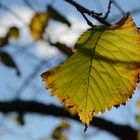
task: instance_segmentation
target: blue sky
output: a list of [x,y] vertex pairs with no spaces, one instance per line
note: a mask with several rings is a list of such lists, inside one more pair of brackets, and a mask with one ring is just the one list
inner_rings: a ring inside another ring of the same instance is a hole
[[[23,28],[21,34],[22,36],[18,42],[13,42],[11,46],[6,49],[15,59],[22,73],[22,77],[17,77],[14,70],[10,70],[2,65],[0,65],[1,72],[0,73],[1,80],[0,83],[0,100],[9,100],[16,97],[16,92],[20,98],[26,100],[35,100],[46,103],[46,104],[51,103],[59,105],[55,97],[51,97],[50,94],[46,94],[46,91],[40,77],[41,73],[63,61],[66,57],[57,50],[49,46],[48,44],[40,42],[34,43],[29,33],[27,28]],[[42,137],[50,137],[51,132],[59,123],[58,119],[54,117],[47,116],[33,115],[29,114],[25,115],[25,119],[26,125],[23,126],[17,125],[15,121],[7,116],[6,118],[3,114],[0,114],[0,134],[1,132],[0,139],[3,140],[38,140]],[[65,25],[59,24],[52,24],[47,31],[49,35],[53,34],[52,40],[59,40],[72,46],[78,37],[80,33],[89,28],[82,16],[80,14],[75,8],[62,0],[56,0],[53,6],[63,13],[73,24],[70,31]],[[0,35],[3,35],[8,27],[12,24],[21,27],[23,22],[29,23],[30,19],[34,12],[27,7],[26,7],[22,0],[1,0],[4,4],[13,9],[24,21],[21,21],[10,14],[2,10],[0,12],[0,19],[1,17],[0,26],[4,25],[0,31]],[[138,90],[126,106],[122,106],[118,109],[114,108],[111,110],[99,115],[100,116],[113,121],[113,122],[125,124],[132,124],[132,126],[138,127],[133,117],[138,111],[135,107],[135,102],[139,96]],[[87,140],[100,140],[104,139],[111,140],[119,140],[104,131],[100,131],[96,129],[89,128],[87,132],[83,134],[84,126],[74,121],[68,120],[71,125],[72,123],[70,132],[65,133],[69,136],[69,140],[82,140],[89,136]],[[17,93],[22,83],[32,72],[34,68],[39,62],[39,60],[46,57],[49,59],[49,63],[42,67],[36,77],[32,80],[30,85],[21,93]],[[106,12],[108,0],[87,0],[76,0],[81,4],[90,9],[99,12]],[[117,0],[121,7],[125,8],[125,11],[129,11],[134,8],[140,9],[139,0]],[[34,0],[33,6],[38,10],[44,11],[46,8],[45,4],[46,2],[50,3],[50,0]],[[31,58],[27,55],[23,53],[19,55],[15,51],[21,47],[29,47],[29,53],[36,57]],[[115,19],[117,14],[121,18],[120,12],[113,6],[111,10],[110,19]],[[140,20],[139,15],[135,15],[131,14],[137,26],[140,26]],[[100,24],[93,19],[91,20],[96,24]],[[46,49],[46,45],[48,45],[49,50],[48,52]],[[120,19],[118,17],[114,22]],[[34,46],[34,50],[32,50],[32,46]],[[25,57],[30,60],[25,60]],[[91,133],[93,137],[90,137]],[[5,77],[6,73],[8,75]],[[32,2],[32,0],[29,1]]]

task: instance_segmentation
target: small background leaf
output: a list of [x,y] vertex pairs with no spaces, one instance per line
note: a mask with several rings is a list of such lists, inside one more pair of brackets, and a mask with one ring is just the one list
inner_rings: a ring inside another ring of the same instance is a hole
[[65,24],[69,27],[71,26],[71,23],[59,12],[51,6],[49,5],[48,7],[48,11],[47,12],[50,19],[53,19],[57,21],[61,22]]
[[7,37],[10,38],[17,39],[15,40],[19,39],[20,33],[18,28],[14,26],[10,28],[7,34]]
[[37,13],[34,13],[36,14],[32,17],[31,21],[30,26],[29,28],[32,36],[35,40],[39,40],[42,39],[43,35],[44,31],[45,33],[45,28],[47,27],[48,23],[48,15],[46,13],[42,13],[41,12]]
[[16,69],[17,73],[17,75],[20,75],[20,72],[14,60],[13,59],[7,52],[1,51],[0,54],[0,62],[9,67],[14,68]]
[[67,122],[63,120],[62,120],[58,126],[53,130],[52,134],[52,138],[56,139],[57,140],[67,140],[67,137],[63,134],[64,130],[69,130],[70,128],[70,124]]

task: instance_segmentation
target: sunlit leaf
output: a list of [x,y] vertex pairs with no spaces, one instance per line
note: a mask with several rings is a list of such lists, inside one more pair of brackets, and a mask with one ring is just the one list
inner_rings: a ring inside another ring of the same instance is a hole
[[58,100],[63,103],[67,106],[73,107],[76,109],[81,121],[87,126],[92,119],[93,115],[99,112],[103,112],[113,106],[118,106],[121,104],[125,104],[129,98],[131,98],[138,81],[138,75],[140,72],[140,36],[137,29],[134,24],[129,14],[119,22],[109,27],[105,26],[97,26],[90,29],[85,32],[79,39],[76,44],[76,51],[65,63],[42,74],[42,78],[45,80],[46,86],[50,88],[53,95],[57,96]]
[[20,72],[14,60],[13,59],[7,52],[1,51],[0,54],[0,63],[2,63],[7,66],[13,68],[15,68],[17,72],[17,75],[20,75]]
[[19,29],[17,27],[13,26],[12,28],[11,26],[7,34],[8,38],[11,38],[18,39],[20,35]]
[[51,6],[49,4],[48,9],[48,14],[49,18],[50,18],[63,23],[67,25],[69,28],[71,25],[71,23],[59,12]]
[[34,13],[36,14],[32,17],[31,21],[29,29],[30,27],[30,31],[32,36],[35,40],[39,40],[42,39],[43,35],[44,32],[46,27],[47,27],[48,23],[48,17],[46,13],[42,13],[41,12],[37,13]]

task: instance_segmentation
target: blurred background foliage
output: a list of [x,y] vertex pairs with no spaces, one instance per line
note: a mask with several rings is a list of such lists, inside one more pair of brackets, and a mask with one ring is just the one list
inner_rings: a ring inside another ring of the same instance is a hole
[[[50,94],[47,94],[40,76],[41,73],[61,63],[73,54],[73,50],[74,44],[79,35],[89,27],[90,23],[95,25],[104,24],[97,18],[92,17],[89,15],[80,13],[78,9],[68,3],[67,0],[19,0],[1,0],[0,3],[0,75],[0,131],[0,140],[7,140],[15,139],[26,140],[48,140],[52,139],[61,140],[71,140],[75,139],[84,140],[100,139],[105,138],[109,140],[123,139],[111,132],[111,130],[99,125],[99,121],[95,121],[95,127],[90,127],[86,133],[83,133],[83,126],[72,119],[75,115],[74,111],[71,112],[72,116],[64,118],[65,114],[56,118],[54,114],[39,115],[41,114],[33,109],[26,111],[25,104],[31,103],[31,108],[33,103],[40,103],[46,106],[44,112],[48,109],[47,105],[54,105],[59,108],[64,106],[58,103],[55,97],[51,97]],[[125,15],[125,13],[129,11],[138,27],[140,26],[140,6],[138,0],[90,0],[86,1],[80,0],[74,0],[78,3],[86,8],[91,12],[98,13],[96,16],[111,24],[117,21]],[[133,98],[125,107],[121,107],[119,110],[115,109],[103,115],[99,115],[96,117],[110,121],[111,121],[113,130],[115,123],[118,128],[116,131],[122,135],[128,135],[128,131],[121,132],[121,128],[120,131],[118,125],[123,126],[128,126],[134,130],[135,134],[134,140],[139,139],[140,123],[140,108],[139,85]],[[23,103],[22,111],[18,108],[17,103],[22,106]],[[109,133],[101,130],[107,130]],[[110,124],[105,126],[110,127]]]

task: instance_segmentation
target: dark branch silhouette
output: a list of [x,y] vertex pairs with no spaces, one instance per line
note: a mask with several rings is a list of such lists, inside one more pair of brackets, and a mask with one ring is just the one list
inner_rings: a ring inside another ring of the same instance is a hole
[[[57,117],[64,117],[75,120],[76,121],[80,122],[78,116],[71,116],[69,112],[66,110],[64,108],[52,105],[45,105],[45,104],[33,101],[26,101],[16,100],[14,101],[9,101],[5,102],[1,101],[0,104],[0,111],[4,113],[16,112],[21,113],[34,113],[46,115],[49,115]],[[96,117],[94,117],[92,123],[91,121],[91,126],[101,128],[99,129],[105,130],[110,133],[119,138],[123,140],[137,140],[137,132],[139,132],[128,125],[124,125],[116,124],[102,118]]]

